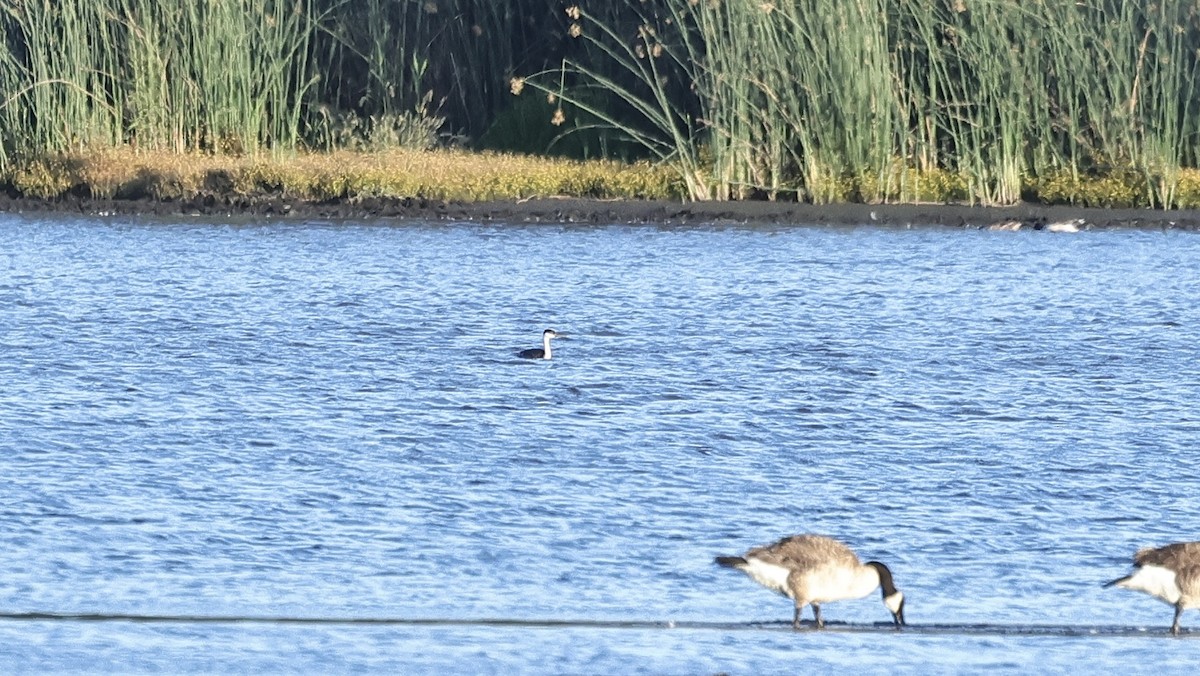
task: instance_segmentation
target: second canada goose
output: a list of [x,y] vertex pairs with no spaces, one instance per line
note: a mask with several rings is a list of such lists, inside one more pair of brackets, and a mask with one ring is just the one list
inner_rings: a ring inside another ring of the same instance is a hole
[[552,354],[550,342],[552,338],[559,336],[554,329],[545,329],[542,335],[543,348],[534,348],[523,350],[518,353],[518,357],[529,359],[544,359],[548,360],[552,358]]
[[1086,221],[1078,218],[1052,222],[1045,225],[1044,229],[1049,232],[1062,233],[1075,233],[1080,231],[1080,227],[1085,225]]
[[895,586],[891,572],[886,565],[873,560],[863,564],[847,545],[826,536],[806,534],[787,537],[775,543],[751,549],[742,556],[718,556],[714,561],[721,566],[742,570],[758,583],[793,600],[794,604],[793,628],[800,628],[802,607],[811,604],[818,629],[824,626],[820,607],[822,603],[864,597],[878,587],[882,590],[883,603],[892,614],[896,627],[904,625],[904,596]]
[[1127,576],[1105,583],[1105,587],[1115,586],[1144,592],[1174,606],[1175,612],[1171,633],[1177,636],[1180,632],[1180,618],[1184,609],[1200,608],[1200,542],[1180,542],[1156,548],[1143,548],[1134,555],[1134,571]]
[[1022,221],[1014,219],[999,221],[988,226],[986,230],[995,231],[1020,231],[1024,225]]

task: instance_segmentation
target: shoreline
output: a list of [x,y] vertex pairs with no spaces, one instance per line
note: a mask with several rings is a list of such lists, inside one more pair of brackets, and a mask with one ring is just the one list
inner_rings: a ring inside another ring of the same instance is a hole
[[1000,207],[947,204],[815,204],[765,201],[683,202],[651,200],[607,200],[580,198],[540,198],[524,200],[465,202],[404,198],[367,198],[314,201],[271,195],[250,197],[209,194],[182,200],[130,199],[97,199],[75,196],[41,199],[0,194],[0,212],[25,214],[260,217],[294,220],[371,220],[378,219],[471,222],[694,225],[715,224],[811,225],[913,227],[941,226],[985,230],[989,225],[1006,220],[1021,220],[1024,229],[1040,229],[1045,223],[1070,219],[1084,219],[1081,229],[1113,229],[1200,230],[1200,210],[1169,210],[1083,207],[1029,203]]

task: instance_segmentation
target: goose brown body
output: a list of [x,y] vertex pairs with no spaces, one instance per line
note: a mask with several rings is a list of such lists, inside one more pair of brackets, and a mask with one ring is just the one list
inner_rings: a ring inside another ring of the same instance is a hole
[[718,556],[715,563],[743,571],[758,583],[794,600],[793,626],[799,628],[802,609],[807,605],[812,606],[818,628],[823,627],[820,605],[827,602],[864,597],[877,588],[881,588],[885,605],[892,614],[897,627],[904,624],[903,610],[904,596],[895,587],[891,572],[886,565],[873,561],[863,564],[853,550],[835,539],[820,535],[805,534],[786,537],[772,544],[753,548],[740,557]]
[[1155,548],[1144,548],[1137,551],[1133,558],[1134,570],[1127,576],[1108,582],[1105,587],[1115,586],[1144,592],[1173,606],[1175,611],[1171,634],[1179,635],[1182,610],[1200,608],[1200,542],[1179,542]]

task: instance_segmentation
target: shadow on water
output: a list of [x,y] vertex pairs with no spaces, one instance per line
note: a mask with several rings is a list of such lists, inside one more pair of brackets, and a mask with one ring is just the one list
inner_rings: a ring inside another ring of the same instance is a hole
[[[379,625],[425,627],[483,627],[544,629],[681,630],[793,632],[790,622],[722,622],[700,621],[476,618],[308,617],[106,614],[30,613],[0,613],[0,622],[126,622],[152,624],[268,624],[291,625]],[[1165,627],[1142,627],[1109,625],[997,624],[909,624],[897,631],[892,623],[855,624],[827,621],[823,633],[892,633],[901,634],[1042,637],[1145,637],[1200,638],[1200,633],[1184,629],[1179,637],[1171,637]],[[817,631],[811,621],[805,621],[799,633]]]

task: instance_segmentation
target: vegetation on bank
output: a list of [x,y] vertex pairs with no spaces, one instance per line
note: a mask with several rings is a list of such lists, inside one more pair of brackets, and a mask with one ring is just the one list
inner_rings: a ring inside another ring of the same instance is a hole
[[566,196],[606,199],[680,199],[683,191],[671,169],[643,162],[588,161],[448,150],[435,151],[391,150],[371,152],[302,153],[284,157],[192,154],[115,150],[55,155],[20,164],[2,179],[18,195],[46,199],[72,195],[104,199],[184,199],[207,195],[222,197],[279,197],[316,201],[369,198],[408,198],[457,201],[517,200],[535,197]]
[[[571,0],[0,0],[0,176],[14,192],[39,196],[63,194],[175,196],[194,190],[271,191],[318,199],[364,195],[458,199],[520,198],[538,194],[650,197],[1010,203],[1019,199],[1115,206],[1196,207],[1200,196],[1200,7],[1188,0],[1096,0],[1032,3],[1015,0]],[[604,160],[598,163],[520,160],[510,153]],[[476,156],[448,148],[501,152]]]
[[[462,150],[393,150],[293,154],[281,157],[136,151],[120,148],[51,155],[17,163],[0,173],[0,188],[14,195],[40,199],[74,196],[102,199],[184,200],[200,197],[267,199],[276,197],[313,201],[377,198],[460,201],[519,200],[540,197],[574,197],[604,199],[686,199],[686,188],[673,168],[649,162],[588,161]],[[1155,188],[1138,172],[1084,178],[1064,172],[1021,185],[1026,201],[1116,208],[1153,206],[1146,197]],[[907,185],[907,201],[934,203],[968,203],[968,177],[941,172],[920,173],[897,166],[891,180],[894,185]],[[838,201],[877,201],[864,196],[878,194],[874,175],[842,179],[828,188]],[[1184,169],[1177,174],[1175,206],[1200,209],[1200,170]],[[901,201],[895,193],[890,201]]]

